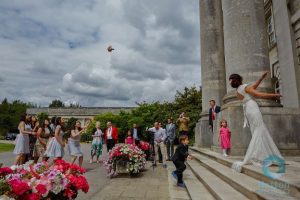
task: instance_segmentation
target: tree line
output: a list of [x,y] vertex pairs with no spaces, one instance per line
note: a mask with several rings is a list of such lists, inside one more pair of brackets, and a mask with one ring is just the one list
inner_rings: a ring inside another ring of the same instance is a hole
[[175,97],[173,102],[158,102],[146,103],[148,102],[137,103],[138,107],[134,109],[129,112],[121,111],[119,114],[107,113],[102,114],[95,117],[86,134],[89,135],[91,134],[97,120],[101,122],[101,127],[104,129],[106,126],[107,121],[112,121],[119,129],[119,141],[123,142],[126,136],[127,130],[132,128],[132,126],[134,123],[139,125],[142,131],[142,140],[147,138],[146,128],[152,127],[154,122],[158,121],[164,125],[167,123],[167,119],[171,118],[175,123],[181,113],[185,112],[190,119],[189,128],[189,132],[193,143],[194,137],[194,129],[200,117],[200,114],[202,110],[202,93],[201,88],[192,87],[190,88],[185,87],[183,91],[176,91]]
[[[143,102],[137,103],[138,107],[128,112],[122,111],[118,114],[106,113],[96,116],[92,122],[83,138],[84,139],[91,135],[96,121],[100,121],[103,129],[106,127],[106,121],[112,121],[119,129],[119,138],[120,142],[125,140],[126,135],[126,131],[131,128],[134,123],[139,125],[143,131],[148,127],[152,127],[154,122],[158,121],[165,125],[168,118],[172,118],[175,122],[181,113],[185,112],[190,119],[189,130],[192,140],[194,136],[194,129],[198,120],[199,120],[202,109],[202,93],[201,88],[193,87],[188,88],[186,87],[181,91],[176,91],[173,102]],[[12,102],[8,102],[5,98],[0,105],[0,135],[4,135],[8,132],[18,132],[17,128],[20,116],[25,113],[27,108],[32,108],[38,106],[31,103],[26,103],[16,100]],[[59,100],[53,100],[48,106],[53,108],[67,107]],[[72,117],[66,125],[70,128],[76,119]],[[41,113],[37,117],[42,118],[48,115]],[[78,104],[74,105],[71,107],[82,107]],[[146,132],[144,131],[142,137],[146,138]]]

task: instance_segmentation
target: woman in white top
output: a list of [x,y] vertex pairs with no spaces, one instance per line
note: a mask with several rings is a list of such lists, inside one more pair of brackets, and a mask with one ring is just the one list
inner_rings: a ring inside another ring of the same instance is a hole
[[57,117],[55,120],[55,135],[49,141],[47,145],[47,148],[45,153],[45,157],[50,158],[48,157],[52,158],[61,159],[64,155],[64,151],[65,143],[63,138],[64,132],[62,129],[62,128],[64,124],[64,119],[60,117]]
[[99,158],[102,153],[103,143],[103,133],[100,128],[101,125],[99,121],[98,122],[97,120],[95,130],[94,128],[93,133],[92,138],[93,136],[91,151],[91,158],[90,163],[93,163],[94,156],[96,155],[97,161],[98,164],[100,162],[99,159]]
[[241,75],[236,74],[232,74],[229,79],[230,83],[233,88],[237,88],[237,98],[243,101],[244,117],[244,127],[249,124],[252,137],[245,156],[243,161],[234,162],[232,168],[239,172],[241,172],[243,165],[251,163],[261,165],[262,161],[270,156],[275,156],[283,160],[283,158],[280,153],[271,136],[266,126],[263,121],[262,115],[260,111],[259,107],[254,98],[271,99],[278,99],[282,95],[261,92],[256,90],[262,81],[266,76],[267,72],[262,74],[260,79],[253,84],[243,84]]
[[25,160],[25,156],[30,153],[29,146],[29,136],[30,134],[35,135],[36,133],[32,131],[32,129],[30,123],[28,123],[30,118],[30,116],[26,115],[22,115],[24,116],[21,116],[19,125],[18,126],[19,133],[16,139],[15,144],[14,152],[13,153],[17,155],[15,163],[15,165],[24,164]]
[[71,163],[74,164],[77,158],[78,156],[79,158],[79,167],[81,167],[83,162],[83,154],[81,149],[80,142],[81,134],[84,133],[88,125],[82,129],[81,127],[81,123],[78,121],[76,121],[76,123],[74,127],[73,127],[71,131],[71,135],[69,139],[68,138],[68,143],[69,153],[72,158],[72,159]]

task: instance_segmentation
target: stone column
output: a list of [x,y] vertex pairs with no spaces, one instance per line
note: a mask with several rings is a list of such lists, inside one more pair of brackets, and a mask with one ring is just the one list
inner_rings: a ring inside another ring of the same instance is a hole
[[[232,101],[233,96],[233,90],[228,81],[230,74],[237,73],[244,77],[244,83],[251,83],[256,81],[261,75],[263,71],[269,71],[269,61],[268,44],[265,21],[264,8],[264,0],[223,0],[222,2],[224,25],[224,38],[226,38],[224,43],[226,68],[227,94],[224,99],[225,103]],[[265,91],[273,91],[271,82],[271,78],[264,80],[259,88]]]
[[[296,41],[292,34],[294,34],[291,25],[299,20],[300,12],[296,13],[299,15],[294,15],[291,18],[287,7],[287,2],[282,0],[273,0],[273,12],[275,28],[276,35],[280,70],[281,84],[282,88],[281,92],[283,96],[282,103],[284,107],[300,108],[300,82],[299,80],[300,68],[298,67],[297,54],[295,45]],[[292,20],[290,21],[290,17]]]
[[201,49],[201,69],[202,91],[202,109],[201,118],[198,123],[195,131],[196,143],[198,146],[202,146],[210,147],[212,143],[212,135],[208,127],[208,118],[209,100],[214,99],[218,105],[221,105],[222,99],[226,93],[225,74],[224,48],[223,29],[223,24],[222,11],[221,0],[199,0],[200,12],[200,27]]

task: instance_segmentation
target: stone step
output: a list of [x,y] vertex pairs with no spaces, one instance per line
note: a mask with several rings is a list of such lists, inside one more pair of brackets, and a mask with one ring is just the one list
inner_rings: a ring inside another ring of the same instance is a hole
[[[286,161],[286,172],[283,176],[278,179],[275,180],[264,175],[262,171],[259,167],[251,165],[246,165],[242,167],[242,173],[245,174],[262,182],[267,183],[272,185],[274,183],[281,186],[287,186],[289,188],[289,192],[291,196],[294,196],[299,198],[300,200],[300,170],[299,163],[291,161]],[[224,157],[219,153],[204,148],[190,147],[189,149],[200,154],[210,158],[230,168],[231,168],[232,165],[236,160],[231,157],[232,156],[226,157]],[[282,187],[284,191],[286,187]]]
[[188,166],[184,172],[183,177],[183,178],[187,188],[187,190],[192,200],[202,200],[200,199],[207,200],[215,200],[214,196],[209,192],[203,184],[202,184]]
[[[195,160],[192,160],[187,162],[188,165],[194,174],[209,191],[214,197],[215,199],[222,200],[241,200],[248,199],[248,198],[233,188],[227,183],[211,172],[202,166]],[[202,199],[204,200],[204,198],[200,198],[200,200]]]
[[190,200],[191,198],[187,190],[188,189],[178,187],[176,184],[176,182],[172,176],[171,174],[175,169],[175,167],[172,162],[168,163],[168,168],[167,166],[168,173],[169,191],[170,196],[170,200]]
[[292,196],[284,191],[271,186],[271,185],[265,183],[257,180],[245,174],[236,172],[230,168],[214,160],[202,155],[197,153],[192,154],[199,165],[201,165],[214,174],[241,193],[246,196],[250,199],[256,199],[279,200],[283,199],[288,200],[300,199]]

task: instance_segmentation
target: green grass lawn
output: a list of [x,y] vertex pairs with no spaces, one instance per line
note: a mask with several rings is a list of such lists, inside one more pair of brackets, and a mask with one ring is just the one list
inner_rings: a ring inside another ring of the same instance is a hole
[[14,150],[14,146],[16,146],[12,144],[0,143],[0,153],[9,151],[13,151]]

